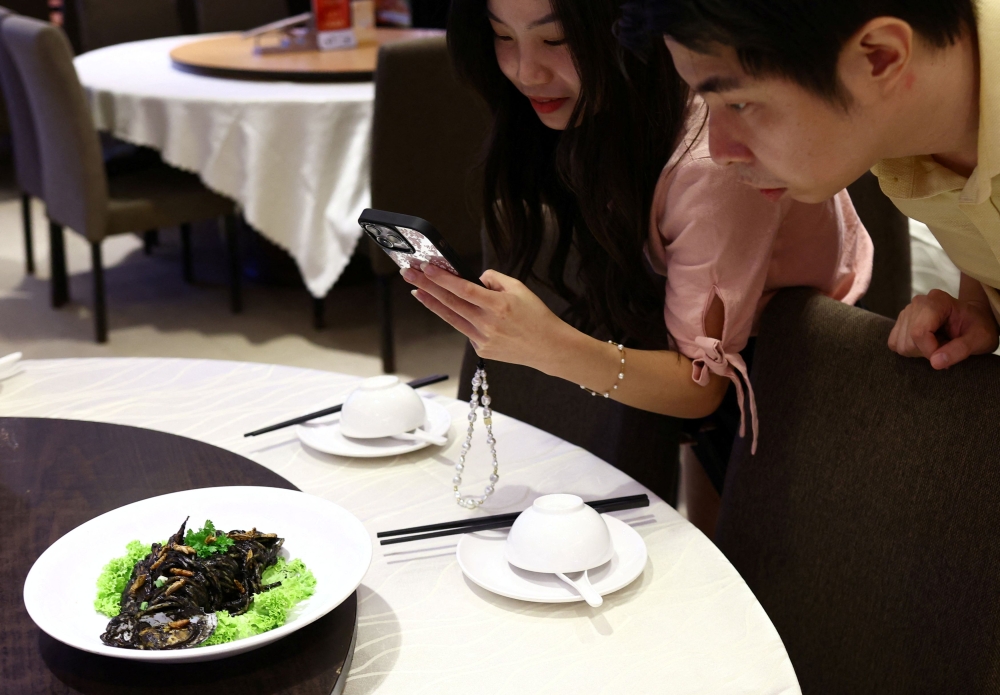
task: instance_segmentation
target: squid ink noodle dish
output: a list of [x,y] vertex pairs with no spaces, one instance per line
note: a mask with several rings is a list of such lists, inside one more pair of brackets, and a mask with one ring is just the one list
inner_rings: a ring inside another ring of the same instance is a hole
[[[130,555],[109,563],[98,582],[99,592],[95,607],[109,615],[113,614],[113,599],[102,608],[102,594],[121,588],[117,615],[113,616],[101,638],[103,644],[127,649],[154,650],[180,649],[202,645],[215,636],[209,644],[230,641],[282,625],[292,605],[314,593],[315,579],[299,560],[288,562],[278,555],[285,540],[274,534],[250,530],[216,531],[209,520],[201,531],[186,530],[187,519],[166,542],[143,547],[137,541],[129,544]],[[255,601],[267,601],[266,618],[249,621],[251,629],[240,623],[240,617],[255,609]],[[106,577],[117,561],[119,569],[118,577]],[[124,568],[138,556],[126,580]],[[281,597],[283,583],[289,584]],[[273,591],[276,595],[265,599]]]

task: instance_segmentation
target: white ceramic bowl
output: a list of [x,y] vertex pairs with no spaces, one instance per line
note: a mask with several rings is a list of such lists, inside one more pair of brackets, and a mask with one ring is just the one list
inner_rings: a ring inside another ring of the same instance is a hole
[[614,550],[607,524],[599,513],[584,503],[579,496],[567,494],[554,494],[540,497],[514,521],[506,541],[505,556],[510,564],[524,570],[545,573],[565,573],[589,570],[608,562],[612,557]]
[[344,436],[364,439],[389,437],[412,431],[422,426],[426,419],[426,410],[423,400],[415,390],[395,376],[387,375],[366,379],[346,400],[341,412],[341,430]]

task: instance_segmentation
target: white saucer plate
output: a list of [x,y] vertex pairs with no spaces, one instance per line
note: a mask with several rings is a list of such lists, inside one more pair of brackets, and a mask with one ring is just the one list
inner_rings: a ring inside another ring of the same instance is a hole
[[[583,601],[582,597],[554,575],[530,572],[513,567],[504,558],[506,536],[489,531],[477,534],[465,534],[459,542],[456,553],[458,562],[465,576],[475,584],[495,594],[519,600],[544,603],[566,603]],[[589,579],[595,590],[603,596],[622,589],[642,574],[647,561],[647,548],[640,534],[623,521],[608,515],[603,515],[607,522],[615,552],[610,562],[589,571]]]
[[[395,456],[412,452],[431,445],[426,442],[416,442],[390,437],[371,439],[348,438],[342,435],[340,421],[330,423],[309,423],[296,427],[296,433],[300,441],[310,448],[320,452],[345,457],[369,458]],[[446,437],[451,427],[451,415],[444,406],[432,400],[424,398],[427,417],[422,429],[432,435]]]
[[[321,618],[342,603],[355,591],[370,566],[372,547],[370,536],[360,521],[344,508],[324,499],[296,491],[264,487],[221,487],[190,490],[154,497],[115,509],[80,525],[52,544],[34,563],[24,583],[23,598],[28,613],[39,628],[61,642],[87,652],[130,660],[173,663],[216,660],[267,645]],[[256,527],[263,532],[274,532],[286,539],[280,555],[287,558],[301,558],[317,579],[314,595],[294,607],[285,625],[262,634],[224,644],[167,651],[142,651],[106,646],[99,640],[109,620],[94,609],[97,578],[108,560],[124,555],[128,541],[159,542],[173,534],[189,514],[189,527],[200,528],[207,518],[221,529]]]

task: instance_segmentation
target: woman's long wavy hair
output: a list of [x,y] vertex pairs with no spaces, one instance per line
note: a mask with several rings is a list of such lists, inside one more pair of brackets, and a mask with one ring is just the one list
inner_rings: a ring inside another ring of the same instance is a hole
[[[484,223],[504,272],[524,280],[534,277],[570,302],[566,318],[582,329],[663,348],[668,340],[663,318],[663,280],[650,273],[644,257],[653,194],[659,175],[682,137],[689,94],[662,42],[647,48],[641,57],[622,48],[612,31],[620,15],[618,0],[551,0],[553,12],[560,23],[581,80],[581,96],[566,131],[551,130],[541,122],[528,101],[500,71],[494,48],[494,33],[487,17],[487,0],[452,0],[447,32],[449,50],[459,76],[485,99],[493,118],[484,164]],[[559,233],[544,278],[533,271],[545,244],[547,214]],[[579,258],[578,294],[567,285],[567,261],[574,245]]]

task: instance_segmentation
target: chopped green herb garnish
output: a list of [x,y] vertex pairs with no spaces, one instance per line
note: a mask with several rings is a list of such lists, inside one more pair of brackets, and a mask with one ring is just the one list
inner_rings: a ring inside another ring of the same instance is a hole
[[154,583],[157,589],[158,588],[162,588],[163,585],[167,582],[167,578],[163,576],[161,576],[156,579]]
[[218,533],[210,519],[206,521],[204,527],[196,532],[189,529],[185,536],[185,543],[196,550],[199,557],[208,557],[213,554],[224,552],[235,543],[224,533]]
[[140,605],[140,610],[144,611],[147,610],[148,606],[148,602],[147,601],[143,601]]

